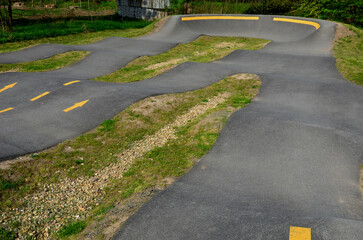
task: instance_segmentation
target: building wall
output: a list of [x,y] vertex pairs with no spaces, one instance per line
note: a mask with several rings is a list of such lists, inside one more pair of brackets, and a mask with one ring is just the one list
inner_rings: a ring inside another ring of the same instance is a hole
[[163,17],[167,15],[165,11],[164,10],[165,8],[170,6],[170,1],[168,0],[117,0],[118,10],[118,14],[123,17],[127,17],[141,19],[150,21],[151,20],[157,19]]

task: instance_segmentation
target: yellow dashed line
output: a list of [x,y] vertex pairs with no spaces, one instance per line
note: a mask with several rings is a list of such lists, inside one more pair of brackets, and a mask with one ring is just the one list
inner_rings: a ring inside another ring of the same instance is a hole
[[6,109],[0,110],[0,114],[1,113],[5,112],[15,109],[11,107]]
[[290,229],[289,240],[311,240],[311,230],[310,228],[306,228],[298,227],[291,226]]
[[202,20],[259,20],[259,17],[245,17],[239,16],[241,17],[233,16],[206,16],[202,17],[182,17],[182,21]]
[[30,101],[34,101],[37,100],[42,97],[50,93],[51,92],[45,92],[31,99],[30,100]]
[[70,85],[74,83],[80,82],[80,80],[74,80],[76,81],[72,81],[62,84],[65,86]]
[[317,31],[320,28],[320,24],[316,23],[316,22],[301,20],[296,19],[282,18],[273,18],[273,21],[286,22],[296,23],[301,24],[310,25],[315,27]]

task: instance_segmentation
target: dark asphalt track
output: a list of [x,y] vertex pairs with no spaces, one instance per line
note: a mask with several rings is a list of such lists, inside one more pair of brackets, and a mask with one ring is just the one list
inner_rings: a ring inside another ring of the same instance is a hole
[[[212,150],[185,176],[165,191],[155,197],[128,220],[114,239],[289,239],[289,226],[311,228],[312,239],[338,239],[363,240],[363,203],[359,188],[359,167],[363,159],[363,89],[342,78],[335,68],[335,60],[332,56],[331,49],[335,31],[335,24],[325,21],[304,19],[321,24],[319,29],[305,24],[273,21],[274,16],[260,16],[260,20],[209,20],[181,21],[180,16],[173,16],[159,32],[135,40],[112,38],[94,44],[78,46],[45,45],[13,53],[0,55],[0,62],[17,62],[47,57],[63,51],[83,49],[93,51],[92,55],[83,61],[68,68],[44,73],[9,73],[0,75],[0,88],[18,81],[14,87],[0,93],[0,110],[11,107],[15,109],[0,114],[0,157],[4,159],[48,147],[93,128],[139,99],[155,94],[181,92],[197,89],[211,84],[233,73],[255,73],[261,76],[263,83],[260,93],[248,106],[232,115]],[[237,50],[223,59],[212,63],[185,63],[160,76],[140,82],[125,84],[114,84],[88,81],[87,79],[106,74],[119,68],[137,56],[158,54],[179,43],[193,40],[202,34],[225,36],[244,36],[271,39],[272,43],[260,51]],[[86,105],[65,113],[63,109],[88,99]],[[51,93],[33,102],[28,100],[46,91]],[[82,80],[66,87],[62,84],[74,80]]]

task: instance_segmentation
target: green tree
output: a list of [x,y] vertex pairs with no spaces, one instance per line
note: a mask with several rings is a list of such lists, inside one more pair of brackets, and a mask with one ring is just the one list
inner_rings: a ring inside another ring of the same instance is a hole
[[3,32],[7,31],[12,32],[13,30],[13,26],[12,7],[12,0],[1,0],[0,9],[0,21],[1,27]]

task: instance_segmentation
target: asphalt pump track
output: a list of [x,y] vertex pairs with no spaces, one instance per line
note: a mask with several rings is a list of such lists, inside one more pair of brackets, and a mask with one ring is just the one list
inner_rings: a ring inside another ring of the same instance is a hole
[[[345,80],[336,70],[332,47],[336,24],[327,21],[277,16],[209,15],[191,16],[172,16],[158,32],[137,39],[109,38],[93,44],[72,46],[48,44],[41,45],[15,52],[0,54],[0,63],[16,63],[36,60],[71,50],[85,50],[93,53],[77,64],[58,70],[40,73],[0,73],[0,159],[6,159],[44,149],[94,128],[103,121],[112,117],[133,103],[152,95],[190,91],[210,85],[230,75],[238,73],[254,73],[260,76],[263,83],[259,94],[247,107],[234,113],[228,121],[212,150],[187,174],[166,190],[157,195],[128,220],[114,239],[290,239],[359,239],[363,238],[363,204],[359,186],[359,168],[363,159],[363,89]],[[139,56],[159,54],[179,44],[194,40],[201,35],[254,37],[273,40],[264,49],[257,51],[238,50],[218,61],[207,63],[186,62],[159,76],[139,82],[121,84],[89,81],[93,78],[113,72]]]

